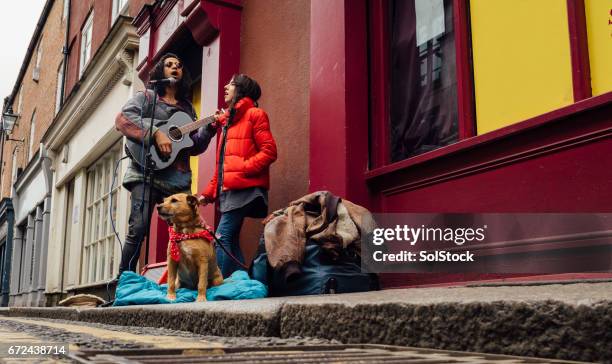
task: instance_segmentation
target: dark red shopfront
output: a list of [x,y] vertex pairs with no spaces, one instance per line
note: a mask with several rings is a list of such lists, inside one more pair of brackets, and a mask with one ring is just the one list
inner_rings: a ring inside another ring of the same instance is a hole
[[[308,72],[308,159],[307,170],[309,192],[326,189],[378,212],[612,212],[609,184],[612,179],[610,151],[612,147],[612,92],[592,97],[589,92],[574,92],[574,103],[481,135],[476,135],[474,93],[467,2],[457,0],[444,3],[451,5],[456,69],[456,140],[439,148],[395,161],[391,155],[387,120],[391,112],[389,104],[389,80],[386,17],[387,1],[310,1]],[[233,73],[243,71],[241,33],[245,17],[244,7],[257,7],[257,2],[223,1],[168,1],[162,7],[145,8],[136,20],[141,35],[149,32],[148,56],[141,66],[141,77],[161,53],[183,43],[202,52],[202,47],[219,51],[219,69],[214,81],[219,85]],[[397,274],[384,276],[383,283],[386,287],[420,285],[500,278],[502,275],[417,275]],[[165,255],[164,226],[155,225],[160,239],[153,239],[148,261],[164,261]],[[182,15],[170,32],[165,20],[175,7]],[[208,154],[199,160],[200,171],[210,171],[215,158]],[[556,276],[565,279],[602,276],[596,273]],[[202,99],[211,96],[220,101],[221,87],[217,87],[215,96],[203,87]],[[585,66],[576,54],[573,73],[580,73]],[[204,172],[197,177],[201,189],[208,181],[209,176]],[[207,210],[206,217],[213,221],[213,211]],[[572,48],[580,50],[580,36]],[[298,197],[289,195],[284,203]],[[203,84],[210,75],[202,74]],[[560,242],[554,249],[564,249]],[[259,56],[265,58],[263,49]],[[580,84],[580,76],[574,82]]]

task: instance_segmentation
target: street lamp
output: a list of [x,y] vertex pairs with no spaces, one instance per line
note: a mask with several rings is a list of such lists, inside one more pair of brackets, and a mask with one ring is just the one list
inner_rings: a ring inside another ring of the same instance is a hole
[[[6,111],[2,113],[2,117],[0,125],[0,179],[3,183],[3,175],[2,176],[4,161],[3,159],[4,155],[4,146],[5,140],[8,141],[24,142],[24,140],[15,139],[11,139],[8,135],[12,133],[17,119],[20,115],[13,114],[13,110],[11,105],[8,105]],[[0,191],[0,196],[2,195],[2,191]],[[0,182],[0,186],[4,185]]]
[[24,139],[11,139],[9,136],[12,132],[14,128],[16,121],[19,116],[18,114],[13,114],[13,110],[11,105],[9,105],[6,110],[2,115],[1,127],[0,128],[0,133],[3,134],[3,140],[20,142],[24,142]]
[[9,105],[6,111],[2,115],[2,132],[7,134],[5,135],[10,135],[12,132],[15,124],[18,117],[18,115],[14,114],[13,115],[13,111],[12,106]]

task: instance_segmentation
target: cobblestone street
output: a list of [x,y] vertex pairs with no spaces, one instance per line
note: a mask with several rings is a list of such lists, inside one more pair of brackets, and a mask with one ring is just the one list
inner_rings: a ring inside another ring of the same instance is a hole
[[[232,363],[236,362],[261,363],[454,363],[489,363],[493,362],[516,363],[579,363],[550,359],[543,359],[480,353],[396,346],[359,344],[345,345],[336,340],[330,340],[301,337],[278,338],[274,337],[227,337],[200,335],[188,332],[159,328],[122,326],[56,319],[9,317],[0,317],[0,363],[211,363]],[[48,346],[65,346],[65,355],[14,355],[17,346],[29,348]]]
[[[177,348],[210,349],[225,347],[250,347],[297,346],[339,343],[338,341],[297,337],[284,339],[272,337],[226,337],[197,335],[189,332],[147,327],[132,327],[109,325],[94,323],[50,319],[16,318],[0,317],[0,346],[5,350],[11,345],[29,345],[68,344],[70,351],[87,349],[106,350],[137,349],[147,349],[151,348],[160,349]],[[44,360],[40,358],[4,358],[6,351],[0,354],[0,362],[8,363],[71,362],[69,361],[49,358]]]

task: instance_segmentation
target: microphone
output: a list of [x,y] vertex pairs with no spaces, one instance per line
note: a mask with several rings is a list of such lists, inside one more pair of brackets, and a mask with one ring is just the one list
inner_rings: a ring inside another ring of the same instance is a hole
[[169,78],[160,79],[156,80],[150,80],[149,83],[153,85],[160,84],[172,85],[177,83],[180,81],[173,77],[171,77]]

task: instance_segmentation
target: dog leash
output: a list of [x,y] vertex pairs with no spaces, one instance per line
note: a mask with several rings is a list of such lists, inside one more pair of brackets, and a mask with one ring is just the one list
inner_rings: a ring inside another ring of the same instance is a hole
[[249,269],[250,268],[243,263],[238,260],[234,255],[229,252],[223,244],[219,241],[214,233],[206,227],[204,225],[203,229],[209,233],[210,233],[214,240],[216,244],[220,246],[223,251],[237,264],[241,267],[248,271]]

